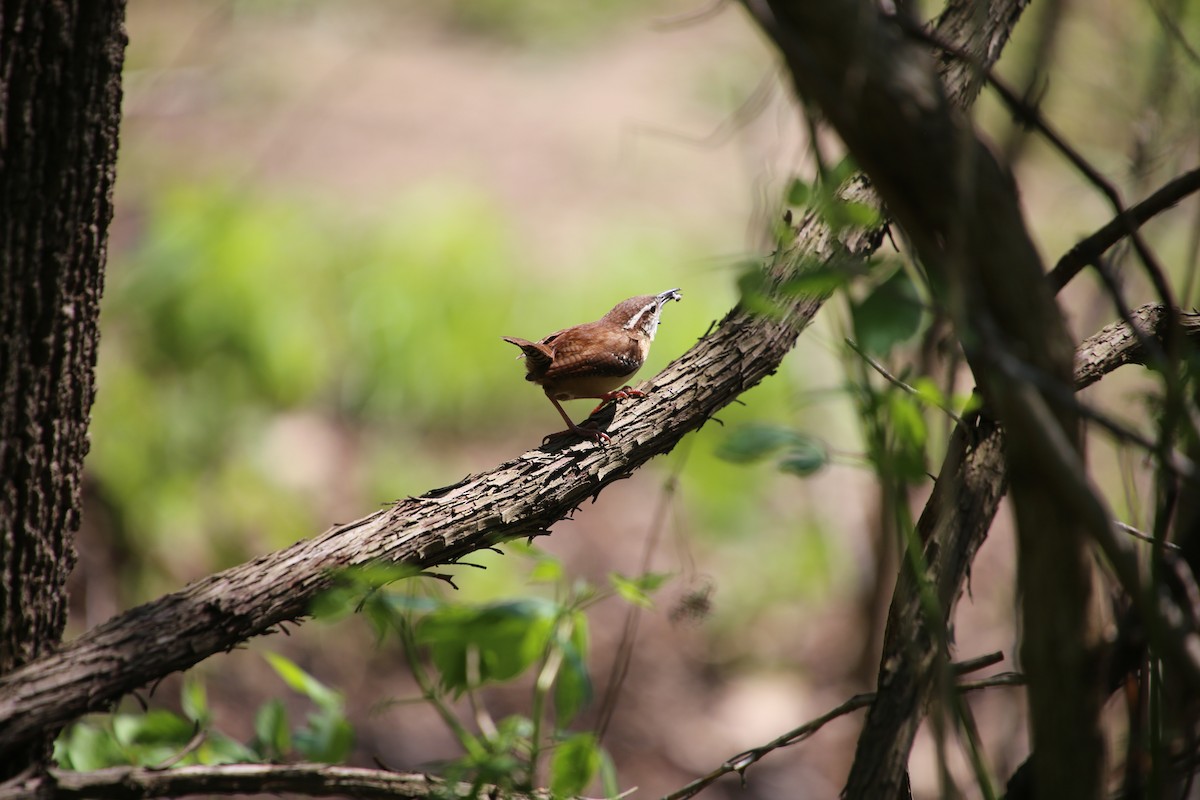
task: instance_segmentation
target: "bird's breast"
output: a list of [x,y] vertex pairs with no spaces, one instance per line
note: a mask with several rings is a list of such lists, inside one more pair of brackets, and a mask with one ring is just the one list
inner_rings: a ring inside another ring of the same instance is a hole
[[595,398],[613,391],[623,386],[636,371],[623,375],[593,375],[565,377],[546,384],[544,388],[548,394],[560,401],[581,398]]

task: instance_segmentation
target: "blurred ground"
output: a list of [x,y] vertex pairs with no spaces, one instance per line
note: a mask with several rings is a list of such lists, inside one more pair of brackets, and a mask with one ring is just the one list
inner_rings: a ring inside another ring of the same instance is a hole
[[[683,4],[622,4],[578,18],[546,10],[551,4],[422,4],[131,0],[125,113],[88,500],[70,624],[76,632],[183,583],[372,510],[381,502],[452,482],[533,447],[558,422],[551,406],[527,384],[500,335],[536,336],[598,316],[623,297],[680,285],[685,301],[668,309],[646,376],[680,353],[735,301],[738,264],[763,252],[768,216],[793,170],[808,163],[801,126],[761,39],[735,7],[695,25],[661,26]],[[874,573],[878,509],[840,365],[845,309],[831,302],[779,374],[720,417],[729,426],[756,419],[795,425],[849,455],[805,482],[761,466],[738,466],[715,459],[716,425],[604,495],[540,543],[573,573],[602,584],[609,571],[639,573],[648,536],[661,537],[649,566],[676,574],[646,615],[608,739],[622,785],[654,798],[873,686],[876,640],[894,576]],[[353,621],[334,627],[311,624],[202,664],[219,727],[245,739],[253,733],[249,711],[286,690],[256,652],[275,648],[347,695],[359,736],[353,763],[413,769],[457,754],[452,739],[429,708],[385,703],[415,692],[395,646],[376,649],[364,625]],[[706,796],[833,798],[843,782],[860,723],[857,714],[754,766],[744,789],[731,779]],[[1012,543],[1004,512],[974,568],[955,626],[960,658],[1002,649],[1014,668]],[[1075,178],[1045,171],[1046,154],[1035,146],[1020,174],[1031,219],[1049,260],[1109,216]],[[1078,66],[1145,35],[1108,2],[1073,34],[1062,74],[1096,99],[1118,96],[1117,82],[1103,69]],[[1000,689],[971,698],[993,774],[1005,777],[1026,753],[1019,690]],[[488,556],[458,578],[463,598],[482,599],[531,592],[515,559]],[[1128,142],[1128,121],[1118,112],[1097,125],[1066,104],[1063,125],[1111,165]],[[627,608],[614,600],[592,615],[593,672],[602,693]],[[939,792],[932,738],[922,735],[913,756],[913,788],[924,798]],[[1084,335],[1110,320],[1087,285],[1070,291],[1071,315]],[[712,589],[710,613],[672,622],[672,611],[692,592]],[[518,710],[525,695],[506,689],[486,697],[495,715]],[[1123,406],[1141,386],[1123,377],[1097,402]],[[969,775],[960,746],[951,742],[953,775]],[[985,103],[982,120],[1003,132],[1004,118]],[[155,699],[172,705],[177,689],[166,681]],[[671,509],[659,527],[654,510],[665,499]],[[664,487],[677,471],[680,490],[669,498]],[[1101,467],[1117,460],[1100,446]]]

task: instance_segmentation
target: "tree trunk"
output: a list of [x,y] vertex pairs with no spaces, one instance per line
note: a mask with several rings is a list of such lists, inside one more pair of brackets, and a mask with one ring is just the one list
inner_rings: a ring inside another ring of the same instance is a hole
[[[0,585],[0,675],[54,648],[60,642],[65,620],[65,581],[75,559],[70,536],[79,524],[79,491],[94,384],[98,315],[116,162],[121,93],[120,78],[125,44],[123,0],[2,0],[0,19],[0,273]],[[47,761],[51,734],[16,749],[0,752],[0,780]]]

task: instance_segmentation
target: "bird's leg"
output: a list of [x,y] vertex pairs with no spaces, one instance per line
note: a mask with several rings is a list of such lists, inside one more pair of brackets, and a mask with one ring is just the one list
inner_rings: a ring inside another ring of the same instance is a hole
[[[546,395],[558,411],[566,423],[570,432],[574,433],[582,438],[589,439],[598,443],[609,443],[610,437],[603,432],[596,429],[585,428],[575,424],[567,414],[558,401],[549,394]],[[558,434],[551,434],[543,439],[543,443],[550,438]]]
[[645,392],[632,388],[628,385],[618,390],[597,396],[602,402],[593,409],[590,415],[594,414],[610,402],[621,399],[638,398],[647,396]]

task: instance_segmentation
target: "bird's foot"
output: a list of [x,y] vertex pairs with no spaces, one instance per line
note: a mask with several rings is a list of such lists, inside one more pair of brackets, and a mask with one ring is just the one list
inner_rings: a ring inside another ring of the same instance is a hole
[[646,392],[626,386],[621,389],[598,396],[602,402],[593,409],[591,414],[594,414],[610,402],[617,400],[646,397]]
[[542,443],[544,445],[554,438],[566,434],[574,434],[586,440],[593,441],[599,445],[604,445],[610,443],[611,439],[607,434],[595,427],[591,427],[586,423],[583,425],[572,425],[569,429],[553,433],[548,435],[543,438]]

